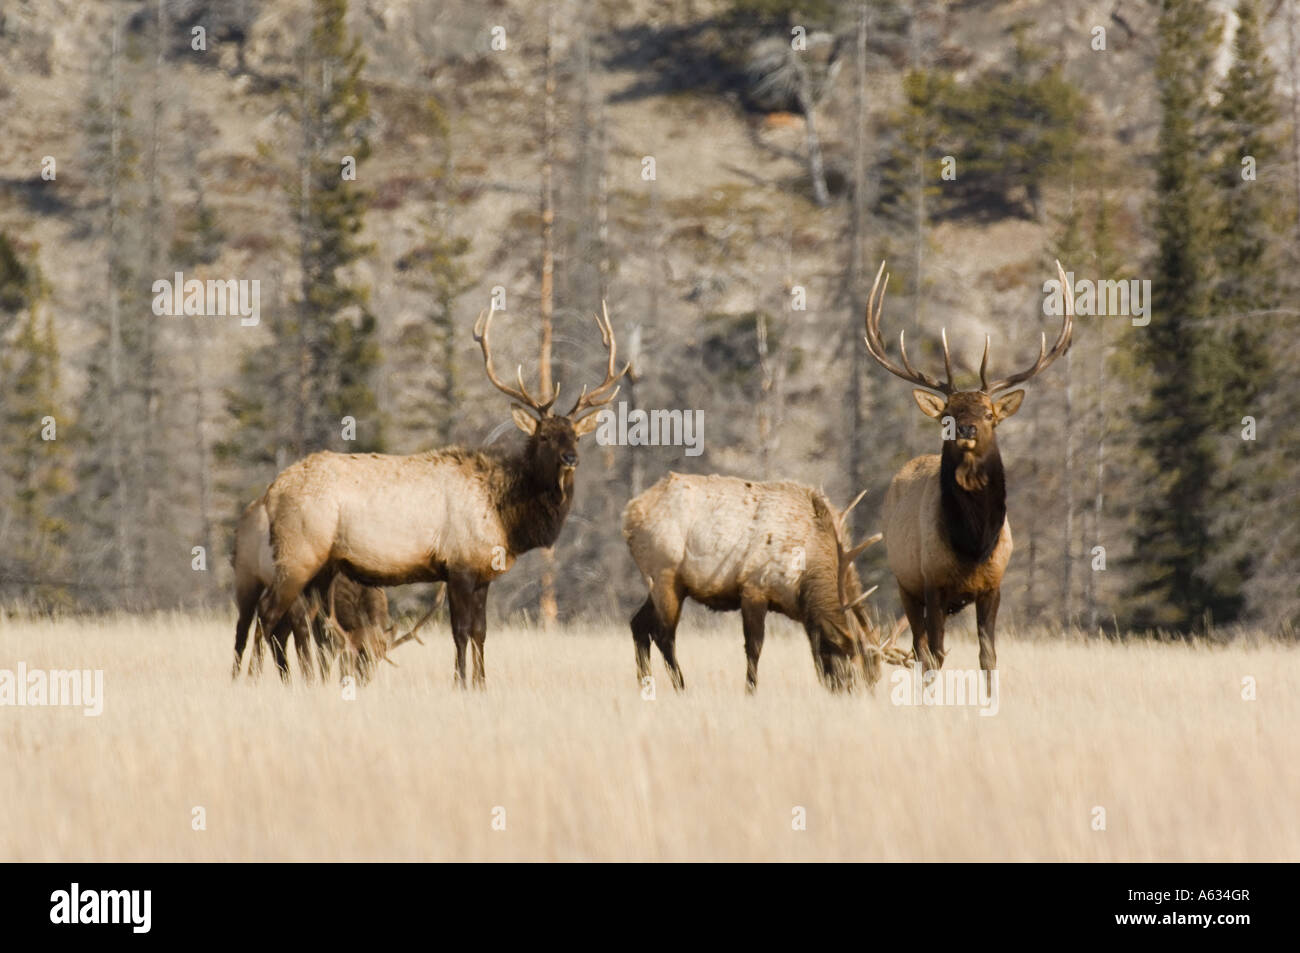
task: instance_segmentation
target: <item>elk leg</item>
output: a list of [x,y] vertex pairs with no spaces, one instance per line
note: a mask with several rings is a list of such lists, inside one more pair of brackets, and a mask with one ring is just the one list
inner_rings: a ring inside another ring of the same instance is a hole
[[923,671],[934,667],[929,652],[925,602],[899,587],[899,594],[913,637],[913,657],[922,664]]
[[764,641],[766,606],[765,602],[746,598],[742,603],[741,609],[747,665],[746,672],[746,692],[752,694],[756,689],[758,664]]
[[285,615],[274,629],[269,630],[267,637],[270,646],[272,657],[277,667],[282,681],[287,684],[290,682],[290,677],[287,654],[287,638],[291,630],[290,619]]
[[249,671],[249,677],[255,680],[260,678],[264,662],[265,642],[264,628],[260,616],[255,621]]
[[979,658],[981,670],[988,671],[996,669],[995,632],[995,624],[1000,601],[1000,588],[978,595],[976,602],[976,608],[979,648]]
[[680,691],[684,689],[684,679],[675,656],[675,631],[680,618],[682,593],[678,591],[675,584],[657,586],[655,592],[655,604],[659,615],[658,624],[652,636],[663,657],[674,688]]
[[472,595],[473,619],[471,634],[473,645],[473,687],[483,690],[486,686],[484,658],[486,631],[486,607],[489,583],[481,583],[475,587]]
[[647,596],[646,600],[632,618],[630,624],[635,646],[638,685],[643,685],[650,674],[650,646],[652,637],[657,627],[657,617],[653,597]]
[[290,615],[290,621],[299,668],[304,681],[309,683],[313,681],[314,671],[310,650],[310,643],[312,639],[311,628],[311,620],[295,606]]
[[268,635],[273,655],[279,668],[282,680],[288,683],[289,675],[286,654],[286,631],[292,623],[291,615],[295,604],[311,578],[312,573],[294,574],[290,571],[278,573],[276,583],[263,595],[263,614],[264,630]]
[[474,625],[473,580],[462,575],[454,574],[447,579],[447,587],[449,609],[452,632],[456,653],[455,685],[463,689],[466,685],[465,671],[466,649]]
[[232,680],[238,679],[242,665],[242,659],[247,641],[248,631],[256,610],[256,600],[254,599],[249,605],[239,605],[239,614],[236,627],[234,650],[234,660],[231,673]]
[[925,597],[925,607],[927,638],[930,661],[929,667],[941,668],[945,657],[944,646],[944,635],[946,616],[946,596],[940,589],[927,587]]
[[321,682],[328,682],[332,666],[334,653],[329,635],[322,626],[318,626],[313,619],[311,630],[315,644],[317,661]]

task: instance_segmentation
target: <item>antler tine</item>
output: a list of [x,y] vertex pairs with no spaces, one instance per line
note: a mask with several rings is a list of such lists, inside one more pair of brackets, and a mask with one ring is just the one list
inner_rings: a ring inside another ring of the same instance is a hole
[[945,373],[948,386],[951,390],[953,378],[948,341],[946,335],[946,327],[941,329],[941,337],[944,357]]
[[514,388],[502,382],[495,371],[490,350],[490,325],[496,311],[495,302],[491,302],[489,311],[481,312],[475,323],[473,335],[475,342],[479,344],[483,354],[485,365],[485,371],[491,383],[504,394],[537,413],[539,417],[545,415],[550,406],[558,396],[558,386],[556,394],[545,404],[540,403],[528,393],[522,379],[522,364],[518,370],[519,389]]
[[[882,260],[869,295],[867,316],[868,348],[872,348],[873,342],[879,342],[879,318],[883,308],[884,295],[888,285],[889,275],[884,274],[886,262]],[[877,306],[876,297],[878,288],[880,292],[879,308]],[[881,289],[881,280],[884,275],[884,287]],[[880,354],[883,358],[883,349]]]
[[847,518],[860,501],[866,496],[869,490],[864,488],[840,514],[837,523],[838,527],[842,532],[847,523]]
[[862,553],[883,538],[883,533],[876,533],[853,548],[847,551],[846,556],[849,562],[855,561]]
[[981,387],[986,393],[988,390],[987,377],[986,377],[990,343],[990,335],[986,334],[985,346],[980,366],[980,373]]
[[[942,384],[933,378],[916,370],[911,364],[906,354],[904,333],[900,331],[900,353],[903,364],[901,368],[886,357],[884,344],[880,336],[879,322],[883,307],[889,276],[883,272],[886,264],[882,261],[869,297],[865,322],[866,328],[866,344],[868,352],[882,367],[903,380],[943,394],[950,394],[952,390],[950,372],[948,384]],[[884,280],[883,286],[881,280],[883,274]]]
[[1035,376],[1067,351],[1071,343],[1074,313],[1073,290],[1069,285],[1065,272],[1058,259],[1056,264],[1064,305],[1064,321],[1060,332],[1050,351],[1046,347],[1046,336],[1044,331],[1040,336],[1040,350],[1037,360],[1026,370],[997,381],[984,388],[986,393],[990,394],[1024,382]]
[[903,617],[890,634],[884,641],[866,647],[871,653],[880,657],[883,661],[896,665],[905,665],[914,660],[911,651],[903,651],[896,646],[897,637],[906,623],[906,617]]
[[523,379],[522,364],[517,366],[517,379],[520,389],[526,396],[530,404],[534,406],[538,411],[545,414],[558,398],[560,391],[560,384],[556,382],[551,396],[545,403],[540,402],[529,393]]
[[[602,315],[597,317],[597,322],[601,330],[602,342],[604,346],[608,347],[613,337],[612,326],[608,315],[606,299],[602,299]],[[612,370],[612,361],[609,369]]]
[[863,593],[850,603],[844,606],[845,611],[852,610],[862,603],[880,587],[877,585]]
[[[584,385],[577,400],[567,416],[575,420],[582,419],[576,415],[583,411],[595,411],[612,401],[617,395],[620,389],[617,383],[629,370],[630,362],[625,363],[622,370],[616,372],[617,356],[617,346],[607,308],[607,304],[602,298],[602,313],[594,316],[601,334],[602,342],[608,352],[607,366],[604,379],[595,389],[590,390]],[[582,417],[590,416],[583,412]]]

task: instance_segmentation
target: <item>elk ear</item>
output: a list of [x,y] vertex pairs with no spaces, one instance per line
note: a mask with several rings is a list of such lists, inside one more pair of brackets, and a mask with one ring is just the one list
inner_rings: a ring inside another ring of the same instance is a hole
[[1014,391],[998,399],[994,404],[995,421],[1001,421],[1015,414],[1018,410],[1025,395],[1024,389]]
[[530,414],[520,405],[514,404],[511,409],[512,417],[517,427],[526,434],[531,436],[536,432],[538,424],[538,420]]
[[597,429],[601,415],[601,412],[589,414],[574,423],[575,436],[579,438],[589,434]]
[[946,402],[943,397],[921,389],[914,389],[912,393],[917,404],[923,413],[929,417],[937,419],[941,417],[946,406]]

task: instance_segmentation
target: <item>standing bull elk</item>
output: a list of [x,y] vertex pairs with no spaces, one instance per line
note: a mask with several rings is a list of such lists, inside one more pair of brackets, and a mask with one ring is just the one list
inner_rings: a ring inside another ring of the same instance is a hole
[[584,387],[572,409],[563,416],[551,413],[560,388],[543,401],[527,391],[519,368],[517,389],[501,381],[493,368],[489,335],[495,307],[478,317],[474,332],[490,383],[513,400],[512,419],[528,438],[521,452],[453,447],[411,455],[315,453],[283,470],[263,496],[270,530],[272,573],[263,604],[265,626],[283,673],[285,639],[296,599],[318,576],[342,573],[359,582],[381,586],[445,580],[456,652],[456,683],[465,685],[465,647],[473,640],[474,685],[483,686],[487,587],[526,551],[554,544],[572,504],[578,439],[597,428],[596,412],[617,395],[616,344],[607,312],[595,317],[609,359],[604,381],[592,392]]
[[884,502],[883,519],[887,555],[913,635],[914,653],[926,669],[943,666],[945,618],[975,601],[981,670],[996,669],[995,628],[1002,579],[1012,551],[1012,537],[1006,514],[1006,481],[995,433],[996,427],[1019,410],[1025,391],[1000,392],[1029,380],[1066,352],[1071,342],[1073,318],[1072,291],[1058,261],[1057,266],[1065,306],[1063,327],[1049,352],[1043,333],[1038,358],[1028,369],[991,383],[987,377],[989,342],[987,335],[980,370],[980,390],[960,391],[954,387],[946,331],[942,335],[946,380],[942,382],[916,370],[906,355],[903,332],[899,337],[902,368],[887,359],[878,327],[888,280],[882,262],[869,298],[866,319],[866,347],[875,361],[894,375],[916,385],[913,398],[926,416],[946,421],[952,433],[940,454],[913,458],[893,477]]
[[746,691],[754,692],[765,631],[765,614],[772,609],[804,625],[820,680],[833,691],[852,686],[852,662],[856,659],[869,686],[878,681],[884,648],[878,645],[863,604],[870,591],[863,593],[853,561],[881,536],[877,535],[854,547],[846,541],[846,517],[861,497],[838,515],[820,492],[794,482],[750,482],[732,477],[670,474],[628,503],[623,514],[623,533],[633,557],[650,590],[648,598],[631,620],[639,679],[648,677],[651,640],[658,646],[677,690],[685,687],[675,653],[675,635],[684,598],[689,597],[716,611],[741,610],[747,662]]

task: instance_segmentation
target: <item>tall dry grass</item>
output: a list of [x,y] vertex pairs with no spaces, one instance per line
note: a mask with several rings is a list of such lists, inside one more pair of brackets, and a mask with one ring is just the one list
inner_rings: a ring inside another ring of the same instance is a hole
[[[177,617],[45,623],[8,620],[0,628],[0,668],[103,668],[105,708],[98,719],[68,709],[0,707],[0,860],[474,859],[1250,860],[1300,858],[1300,651],[1277,644],[1210,648],[1142,643],[1124,645],[1000,638],[1001,711],[986,718],[969,709],[897,707],[883,682],[872,697],[830,697],[816,682],[806,640],[790,626],[773,626],[763,653],[758,696],[746,698],[739,619],[731,615],[712,627],[684,623],[678,641],[689,692],[677,697],[661,679],[656,700],[643,700],[635,683],[632,640],[622,623],[553,633],[501,627],[489,632],[487,693],[460,692],[451,685],[451,640],[443,627],[422,647],[410,644],[351,702],[334,685],[284,688],[269,673],[259,684],[229,683],[230,621]],[[948,666],[975,666],[976,649],[967,630],[952,635]],[[1256,678],[1258,699],[1242,700],[1245,676]],[[206,830],[192,830],[193,808],[205,809]],[[1091,829],[1096,806],[1106,810],[1106,830]],[[806,812],[806,830],[791,829],[796,807]],[[495,808],[504,808],[505,830],[493,829]]]

